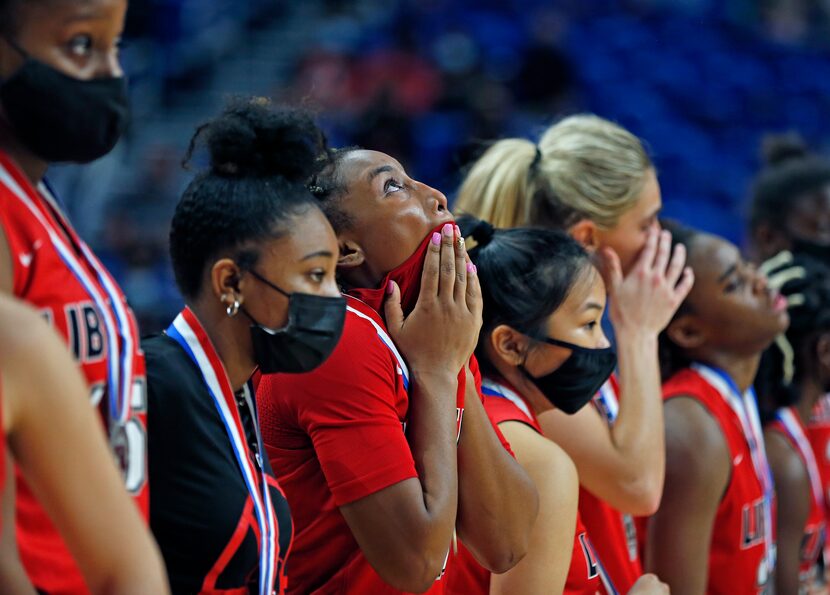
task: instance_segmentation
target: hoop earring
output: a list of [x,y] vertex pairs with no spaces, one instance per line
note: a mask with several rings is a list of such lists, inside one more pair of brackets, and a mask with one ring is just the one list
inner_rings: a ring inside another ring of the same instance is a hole
[[227,306],[226,312],[229,317],[233,317],[237,315],[240,307],[240,303],[238,299],[234,299],[233,303]]

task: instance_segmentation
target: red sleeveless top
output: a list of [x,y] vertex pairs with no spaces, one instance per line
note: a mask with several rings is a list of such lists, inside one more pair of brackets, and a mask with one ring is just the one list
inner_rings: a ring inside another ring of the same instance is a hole
[[[35,307],[64,339],[86,378],[92,403],[99,408],[113,448],[121,466],[127,488],[146,519],[148,506],[148,493],[146,477],[146,399],[144,359],[139,347],[137,325],[123,295],[110,275],[74,231],[45,185],[34,188],[8,156],[0,151],[0,224],[9,246],[13,277],[13,295]],[[16,505],[17,535],[21,559],[35,587],[52,594],[74,594],[87,592],[82,576],[59,535],[20,474],[18,472]],[[67,455],[71,456],[71,445],[67,445]]]
[[766,460],[759,420],[751,391],[746,395],[739,395],[731,380],[722,372],[706,366],[695,364],[690,368],[682,369],[663,385],[664,401],[683,395],[700,403],[717,421],[728,447],[732,463],[729,483],[717,509],[710,546],[707,594],[715,595],[761,594],[768,583],[774,558],[774,542],[772,534],[774,524],[774,496],[771,492],[771,477]]

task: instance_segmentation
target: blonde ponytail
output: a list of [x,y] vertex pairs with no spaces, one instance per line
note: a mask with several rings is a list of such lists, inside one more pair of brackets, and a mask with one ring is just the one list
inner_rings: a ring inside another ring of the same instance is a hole
[[635,205],[643,188],[647,173],[653,166],[640,140],[622,127],[594,115],[578,115],[563,119],[545,132],[538,145],[539,159],[533,162],[537,149],[529,140],[510,139],[497,142],[471,168],[459,191],[457,207],[464,212],[489,221],[497,227],[536,226],[553,226],[567,229],[582,219],[589,219],[602,228],[611,229],[618,223],[620,216]]

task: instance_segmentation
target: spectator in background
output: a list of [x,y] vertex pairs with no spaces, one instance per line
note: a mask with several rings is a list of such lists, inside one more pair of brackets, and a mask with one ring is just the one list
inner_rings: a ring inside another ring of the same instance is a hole
[[784,249],[815,258],[830,267],[830,159],[820,155],[810,153],[801,138],[793,134],[777,136],[769,136],[764,140],[763,151],[765,166],[753,183],[749,216],[751,249],[759,261],[767,260]]

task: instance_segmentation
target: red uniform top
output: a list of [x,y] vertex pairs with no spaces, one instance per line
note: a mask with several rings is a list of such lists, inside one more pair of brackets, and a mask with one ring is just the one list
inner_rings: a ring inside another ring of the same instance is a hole
[[[580,515],[598,554],[615,587],[622,593],[626,593],[643,573],[639,553],[637,532],[634,521],[631,515],[621,513],[580,485],[579,502]],[[593,399],[593,403],[611,427],[618,415],[619,387],[616,376],[612,375]]]
[[[826,522],[830,524],[830,393],[819,400],[813,411],[812,417],[807,425],[807,435],[812,446],[822,483],[824,497]],[[830,548],[825,540],[825,550],[824,561],[830,560]]]
[[[384,282],[379,289],[354,292],[362,298],[347,297],[348,307],[342,339],[327,361],[311,373],[263,375],[256,394],[265,449],[291,508],[295,531],[294,541],[286,569],[289,593],[330,593],[379,594],[400,592],[385,583],[368,563],[338,508],[418,475],[405,433],[409,406],[407,366],[386,331],[385,324],[378,312],[383,298]],[[405,264],[388,275],[400,285],[404,309],[414,307],[427,246],[427,239]],[[457,399],[457,420],[459,433],[463,414],[466,375],[460,371]],[[428,593],[444,593],[445,580],[437,580]],[[478,367],[473,358],[470,368],[476,375]],[[446,543],[450,562],[451,543]]]
[[751,390],[740,396],[732,382],[723,372],[693,363],[693,367],[681,370],[663,385],[663,400],[681,396],[691,398],[700,403],[717,421],[728,447],[732,463],[729,483],[719,504],[714,522],[709,555],[709,571],[707,593],[711,595],[737,595],[762,593],[769,580],[774,548],[772,535],[774,518],[774,498],[771,494],[771,478],[765,455],[760,425]]
[[[617,594],[588,536],[590,532],[583,524],[580,511],[578,513],[571,562],[563,593],[567,595],[592,595],[596,593]],[[492,421],[498,423],[516,421],[526,424],[542,435],[542,430],[534,413],[526,401],[505,382],[486,379],[481,383],[485,409]],[[456,563],[448,583],[448,593],[460,595],[484,594],[489,593],[490,573],[478,564],[468,550],[460,546]]]
[[804,529],[804,536],[801,545],[799,579],[801,587],[806,591],[816,578],[818,569],[817,562],[825,542],[825,506],[823,489],[819,472],[814,453],[806,435],[806,429],[798,414],[793,407],[781,408],[776,414],[775,420],[768,425],[770,430],[781,434],[798,454],[801,459],[809,478],[811,489],[811,498],[810,511]]
[[[148,501],[146,474],[146,401],[144,359],[139,348],[136,322],[115,282],[65,219],[45,185],[35,189],[8,156],[0,151],[0,223],[9,246],[13,277],[13,295],[37,308],[64,339],[83,372],[89,385],[93,404],[100,407],[103,419],[107,422],[111,443],[121,464],[127,488],[146,518]],[[35,587],[52,594],[87,592],[78,568],[46,514],[18,472],[16,506],[17,536],[21,559]]]

